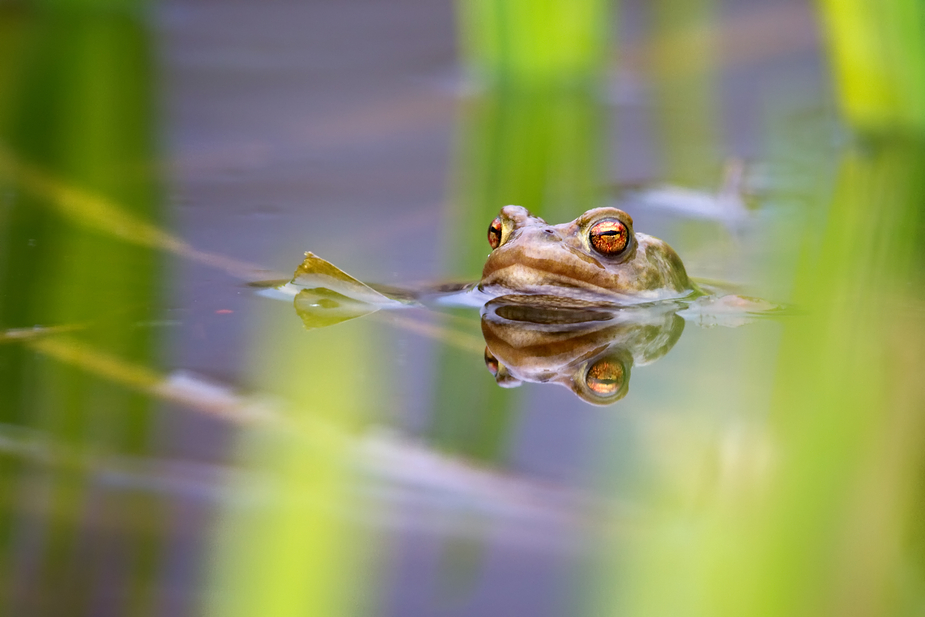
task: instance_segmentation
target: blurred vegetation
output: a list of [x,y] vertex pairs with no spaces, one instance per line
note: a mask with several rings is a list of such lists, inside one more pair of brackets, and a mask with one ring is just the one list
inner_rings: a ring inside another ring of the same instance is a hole
[[[925,229],[925,142],[920,129],[925,118],[923,11],[919,2],[859,2],[819,2],[839,85],[839,101],[852,136],[844,150],[836,183],[822,227],[803,229],[793,302],[805,314],[785,321],[775,374],[773,394],[767,422],[725,427],[712,436],[715,473],[699,475],[695,501],[671,493],[683,485],[692,491],[690,469],[703,464],[704,430],[692,431],[676,451],[663,479],[652,487],[653,498],[666,506],[632,541],[633,553],[620,563],[633,569],[620,599],[602,590],[603,604],[614,614],[663,615],[917,615],[925,611],[925,578],[921,508],[925,476],[921,445],[925,432],[925,389],[916,375],[925,360],[925,329],[921,317],[925,299],[925,257],[920,240]],[[764,384],[756,380],[745,387],[759,392]],[[825,161],[816,161],[815,173],[824,174]]]
[[[371,507],[359,497],[356,450],[348,440],[361,421],[389,392],[385,345],[374,344],[376,323],[359,319],[328,330],[315,330],[293,338],[293,322],[283,319],[267,319],[255,333],[253,374],[258,377],[261,390],[283,396],[288,404],[284,421],[254,425],[239,433],[235,450],[236,464],[249,471],[229,487],[238,498],[224,502],[217,513],[207,581],[204,614],[217,617],[248,616],[258,614],[281,616],[369,614],[378,596],[377,557],[381,549],[373,531],[360,522]],[[379,504],[377,516],[386,517],[390,514]],[[273,364],[260,361],[273,356]]]
[[659,0],[646,4],[653,51],[647,74],[653,87],[652,109],[656,139],[655,143],[661,165],[659,179],[683,186],[710,188],[718,184],[723,153],[722,140],[717,121],[720,116],[718,85],[719,67],[717,8],[714,0]]
[[[806,235],[793,302],[806,313],[785,323],[774,382],[770,416],[765,423],[756,423],[741,409],[742,420],[717,431],[711,444],[717,472],[699,476],[696,501],[662,493],[657,500],[668,505],[632,542],[633,585],[621,587],[628,595],[615,603],[631,614],[743,615],[914,615],[925,608],[921,508],[924,468],[920,445],[925,432],[921,411],[925,406],[925,390],[914,375],[925,358],[925,328],[921,326],[923,255],[918,238],[925,229],[921,206],[925,190],[919,171],[925,163],[925,149],[915,141],[885,141],[846,151],[820,246],[811,245],[816,234]],[[690,468],[703,464],[704,430],[690,431],[685,447],[674,446],[673,473],[653,487],[656,493],[691,484]],[[759,391],[765,384],[756,381],[744,386]],[[882,207],[886,195],[892,207]]]
[[[0,299],[0,330],[38,326],[70,326],[69,355],[91,353],[149,366],[155,363],[156,351],[152,330],[135,326],[151,319],[160,288],[160,259],[148,249],[135,246],[61,216],[49,195],[57,189],[41,192],[21,173],[23,169],[40,169],[45,185],[71,186],[122,204],[136,219],[156,223],[160,218],[160,198],[153,164],[154,144],[152,65],[148,32],[135,18],[122,11],[96,12],[76,3],[60,10],[51,2],[40,7],[7,4],[0,7]],[[58,464],[8,451],[0,454],[2,465],[2,565],[2,613],[13,615],[83,615],[93,611],[105,589],[122,589],[111,605],[124,614],[145,614],[158,601],[153,581],[163,548],[165,516],[158,498],[142,493],[117,493],[101,502],[87,457],[115,455],[138,456],[149,452],[153,419],[148,399],[109,379],[64,362],[41,345],[0,344],[0,423],[9,435],[38,434],[54,443]],[[116,558],[123,566],[117,573],[109,570]]]
[[[504,204],[522,205],[553,222],[565,222],[583,210],[603,204],[605,127],[602,95],[604,70],[612,22],[608,0],[582,0],[542,3],[501,0],[458,1],[460,47],[471,90],[463,100],[458,121],[453,189],[447,214],[447,227],[455,230],[446,244],[445,260],[452,275],[465,280],[478,279],[488,250],[487,229]],[[523,402],[520,391],[500,389],[484,365],[468,351],[441,345],[433,399],[430,438],[438,447],[487,464],[502,464],[508,454]],[[443,567],[447,589],[454,598],[467,595],[485,561],[480,544],[467,541],[446,543]],[[471,311],[457,311],[451,319],[466,318],[474,335],[480,336],[478,315]]]
[[[571,2],[522,3],[500,0],[457,2],[463,60],[473,89],[462,103],[458,128],[453,194],[447,215],[449,228],[456,230],[447,243],[446,259],[453,275],[466,280],[477,279],[489,249],[486,230],[504,204],[522,205],[553,222],[562,222],[603,203],[605,128],[602,95],[603,74],[612,21],[608,1],[586,0]],[[433,405],[435,412],[431,436],[444,447],[487,462],[500,460],[505,454],[520,402],[517,394],[497,388],[487,370],[467,352],[443,346]],[[467,314],[472,330],[478,332],[478,315]]]
[[838,87],[840,105],[846,118],[856,130],[864,133],[925,134],[925,5],[916,0],[892,0],[885,2],[874,2],[870,0],[817,0],[824,25],[835,82]]
[[[925,231],[925,7],[915,0],[819,0],[840,104],[851,135],[822,227],[803,229],[793,302],[801,314],[784,322],[775,374],[741,387],[756,392],[773,380],[770,414],[737,433],[735,456],[727,455],[728,434],[681,430],[650,496],[662,508],[625,544],[602,547],[620,553],[618,562],[602,556],[588,614],[693,615],[908,615],[925,613],[925,520],[919,514],[925,495],[923,454],[925,391],[918,373],[925,364],[925,257],[920,239]],[[152,394],[165,397],[153,329],[163,283],[160,249],[226,267],[159,231],[164,218],[157,174],[151,37],[142,19],[143,2],[47,0],[0,5],[0,332],[37,331],[0,343],[0,576],[0,614],[84,616],[104,605],[118,615],[157,614],[171,516],[155,492],[126,491],[101,497],[91,462],[96,456],[146,457],[157,444]],[[208,615],[344,615],[371,612],[379,590],[363,576],[378,569],[379,538],[344,513],[366,513],[353,491],[348,437],[370,408],[392,395],[389,362],[365,321],[298,339],[270,319],[255,336],[252,373],[259,387],[289,399],[288,417],[250,425],[239,435],[234,463],[254,476],[236,476],[208,543],[202,608]],[[500,206],[516,202],[557,223],[604,202],[607,163],[604,91],[613,7],[604,0],[535,3],[524,0],[459,0],[461,52],[473,87],[461,105],[446,259],[460,278],[476,278],[488,248],[484,233]],[[656,43],[652,77],[661,100],[654,111],[666,178],[699,185],[709,179],[721,151],[716,125],[715,1],[652,4],[650,36]],[[505,457],[523,400],[499,388],[472,354],[443,347],[438,365],[429,438],[444,449],[492,464]],[[464,544],[447,548],[472,584],[483,557],[481,546]],[[40,435],[66,456],[42,458],[18,441],[22,435]],[[689,479],[705,449],[712,449],[716,473],[692,488]]]
[[572,0],[568,2],[517,0],[460,0],[456,4],[460,27],[459,36],[462,60],[478,79],[505,86],[530,84],[544,88],[552,84],[580,83],[590,79],[596,81],[603,67],[610,41],[610,2],[606,0]]

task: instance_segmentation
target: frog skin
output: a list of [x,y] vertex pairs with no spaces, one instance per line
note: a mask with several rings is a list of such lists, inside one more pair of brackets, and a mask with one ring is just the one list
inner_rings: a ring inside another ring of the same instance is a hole
[[597,300],[619,305],[639,304],[686,297],[698,290],[689,279],[681,259],[668,244],[657,238],[633,231],[633,218],[624,211],[611,207],[593,208],[569,223],[550,225],[521,206],[505,206],[489,228],[489,242],[493,248],[485,264],[478,289],[491,296],[516,293],[545,296],[565,296]]

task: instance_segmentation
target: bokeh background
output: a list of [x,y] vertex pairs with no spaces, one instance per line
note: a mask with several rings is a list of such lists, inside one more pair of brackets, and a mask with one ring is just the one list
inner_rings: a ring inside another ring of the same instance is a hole
[[[0,0],[0,614],[17,616],[342,615],[918,615],[925,612],[923,473],[925,326],[922,237],[925,184],[925,7],[916,0],[671,0],[244,1]],[[670,352],[651,365],[634,367],[627,397],[612,406],[591,407],[560,386],[534,384],[500,389],[486,368],[477,309],[386,311],[324,329],[307,329],[291,304],[259,295],[254,282],[287,279],[309,249],[359,278],[394,285],[477,279],[488,249],[484,231],[501,206],[514,203],[559,223],[589,208],[617,203],[633,215],[636,229],[670,241],[691,273],[787,307],[777,316],[733,328],[691,320]]]

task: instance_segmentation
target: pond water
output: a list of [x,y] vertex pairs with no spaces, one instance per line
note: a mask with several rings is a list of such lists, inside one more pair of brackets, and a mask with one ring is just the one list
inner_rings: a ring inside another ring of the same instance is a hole
[[[620,42],[604,85],[584,92],[496,91],[465,78],[458,62],[452,4],[400,2],[164,2],[143,23],[89,22],[66,40],[59,26],[11,13],[25,57],[48,76],[19,82],[11,69],[0,73],[0,83],[22,83],[17,123],[4,124],[0,218],[4,231],[2,332],[4,497],[4,600],[15,614],[170,615],[212,614],[575,615],[617,611],[637,580],[635,556],[651,547],[654,564],[671,550],[646,544],[655,523],[699,508],[716,486],[740,486],[761,477],[774,452],[763,429],[771,410],[786,324],[802,315],[792,296],[801,256],[820,250],[843,132],[837,123],[813,14],[799,2],[726,2],[712,22],[724,52],[717,63],[673,80],[652,69],[654,36],[644,1],[621,6]],[[310,330],[291,302],[258,294],[260,281],[288,280],[309,250],[361,280],[395,286],[478,279],[489,249],[485,230],[501,206],[517,202],[560,224],[594,206],[617,205],[633,215],[635,229],[669,241],[693,277],[736,285],[736,291],[788,307],[784,314],[718,325],[711,318],[669,319],[659,333],[669,341],[625,369],[628,388],[613,405],[595,406],[555,383],[499,388],[486,365],[480,311],[472,308],[412,308],[377,313]],[[68,92],[66,85],[93,67],[119,87],[99,95]],[[723,194],[724,168],[744,171],[735,191]],[[114,61],[94,66],[92,57],[116,53]],[[47,117],[58,118],[49,137],[41,131]],[[762,36],[769,23],[784,37]]]

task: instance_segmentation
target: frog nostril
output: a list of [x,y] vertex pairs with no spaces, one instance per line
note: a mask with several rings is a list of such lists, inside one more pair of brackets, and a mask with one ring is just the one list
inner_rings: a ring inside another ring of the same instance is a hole
[[547,228],[543,230],[542,239],[550,241],[561,241],[561,236],[555,229]]

